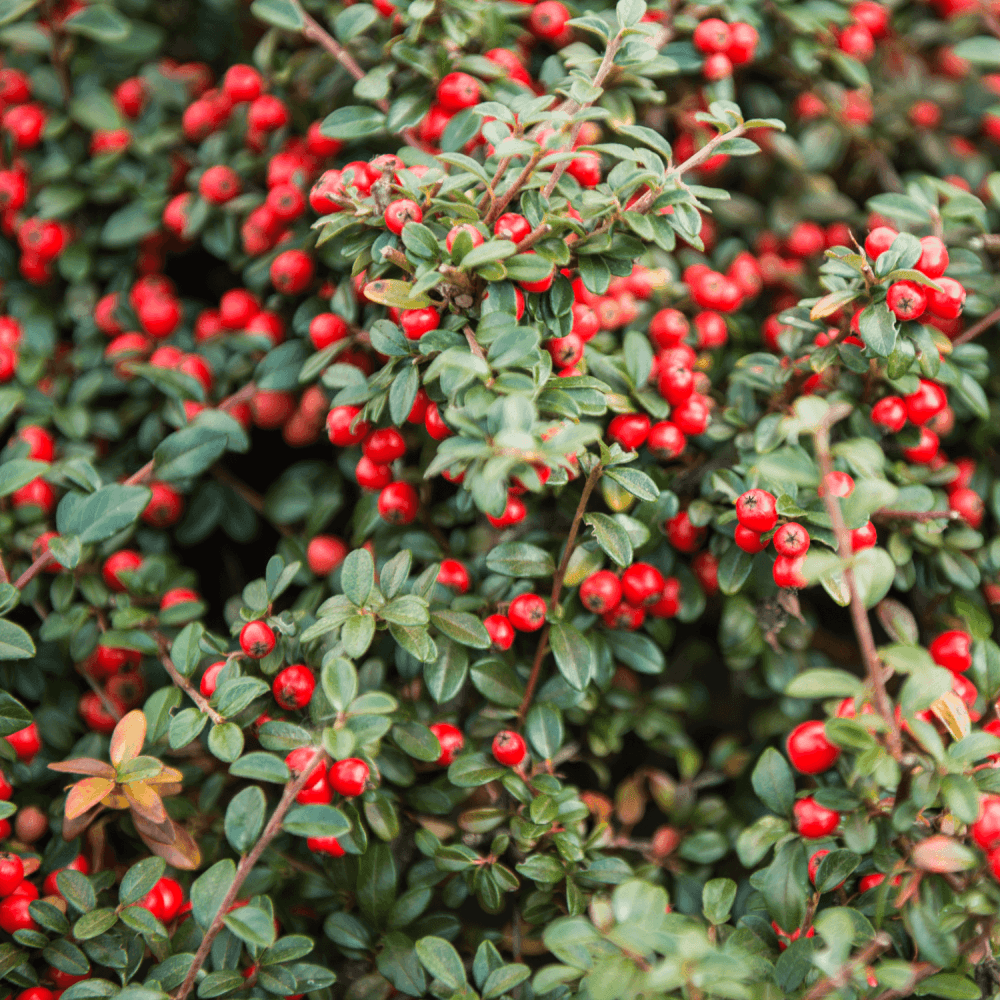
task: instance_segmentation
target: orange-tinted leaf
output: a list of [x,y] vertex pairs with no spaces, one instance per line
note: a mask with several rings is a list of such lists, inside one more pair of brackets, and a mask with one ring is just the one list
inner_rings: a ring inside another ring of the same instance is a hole
[[145,779],[148,784],[175,783],[181,784],[183,780],[183,776],[181,772],[174,768],[164,765],[159,775]]
[[955,740],[959,740],[970,734],[971,724],[968,709],[963,700],[953,691],[948,691],[932,703],[930,707],[932,712],[943,724]]
[[104,800],[104,805],[111,809],[120,810],[128,809],[129,805],[127,798],[120,791],[110,793]]
[[114,778],[114,770],[108,763],[92,758],[79,758],[62,762],[50,763],[47,768],[61,773],[80,774],[110,778]]
[[122,786],[124,794],[127,799],[132,810],[139,813],[154,823],[162,823],[167,817],[161,798],[153,789],[143,782],[130,782]]
[[934,835],[916,844],[911,853],[911,861],[914,866],[930,872],[941,873],[958,872],[974,867],[977,863],[976,853],[953,838],[943,835]]
[[146,720],[142,710],[136,709],[125,715],[116,725],[111,738],[110,749],[110,758],[113,765],[117,767],[124,761],[130,760],[139,755],[146,736]]
[[66,800],[64,812],[67,819],[75,819],[92,807],[98,804],[114,787],[114,781],[110,779],[101,777],[89,777],[81,780],[72,786]]

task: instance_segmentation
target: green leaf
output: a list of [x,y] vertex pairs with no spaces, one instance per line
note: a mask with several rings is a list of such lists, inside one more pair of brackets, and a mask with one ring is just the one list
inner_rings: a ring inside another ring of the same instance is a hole
[[49,468],[50,463],[26,459],[12,459],[0,465],[0,497],[7,496],[11,494],[36,478],[44,474]]
[[733,544],[724,553],[718,564],[718,581],[721,592],[728,596],[734,595],[741,590],[753,567],[753,556]]
[[715,925],[726,923],[736,898],[737,886],[735,882],[727,878],[717,878],[709,881],[704,885],[702,892],[702,909],[706,920]]
[[291,776],[289,769],[281,758],[271,753],[258,751],[246,754],[231,764],[229,771],[232,776],[279,784],[283,784],[289,780]]
[[243,751],[244,743],[243,731],[236,723],[226,722],[212,726],[208,736],[208,745],[210,752],[219,759],[226,762],[235,761]]
[[110,5],[98,3],[86,6],[63,21],[63,28],[67,31],[87,37],[100,42],[120,42],[127,38],[132,29],[129,21],[120,12]]
[[491,572],[513,577],[550,577],[555,571],[555,565],[550,553],[539,547],[525,542],[509,542],[496,546],[487,553],[486,565]]
[[874,607],[885,597],[892,585],[896,569],[894,562],[887,552],[883,549],[876,547],[860,551],[854,556],[853,571],[857,588],[866,608]]
[[[0,660],[15,660],[33,657],[36,651],[34,643],[29,633],[22,627],[5,619],[0,619]],[[0,701],[0,720],[5,707]],[[30,724],[30,715],[27,722],[17,728],[23,728]]]
[[430,762],[436,761],[441,756],[441,746],[436,736],[425,726],[417,722],[402,722],[393,726],[391,732],[394,741],[401,750],[409,756],[421,761]]
[[940,972],[925,979],[913,988],[914,996],[930,996],[942,998],[946,1000],[980,1000],[983,994],[979,986],[971,978],[956,973]]
[[584,690],[593,676],[596,668],[596,659],[591,645],[583,635],[571,625],[561,622],[555,622],[550,627],[549,640],[559,671],[568,683],[577,690]]
[[97,904],[97,898],[93,887],[88,877],[71,869],[64,869],[56,875],[56,883],[60,893],[67,902],[78,910],[85,913],[94,909]]
[[387,621],[402,625],[427,625],[430,621],[430,617],[427,602],[421,598],[411,595],[402,595],[389,602],[378,609],[378,616]]
[[953,46],[954,54],[958,57],[966,60],[978,66],[1000,66],[1000,39],[987,36],[977,36],[960,41]]
[[785,694],[790,697],[814,699],[840,697],[856,697],[863,691],[863,683],[858,677],[843,670],[830,668],[817,668],[808,670],[792,679],[785,689]]
[[208,974],[200,982],[198,986],[198,997],[204,1000],[225,994],[244,987],[245,981],[241,973],[237,971],[227,970],[220,970]]
[[832,851],[823,858],[817,868],[815,884],[818,892],[831,892],[840,885],[855,871],[862,859],[860,855],[852,851],[839,849]]
[[291,31],[301,31],[305,24],[301,10],[289,0],[253,0],[251,7],[251,13],[260,20],[275,27]]
[[659,499],[660,492],[655,483],[649,476],[639,470],[620,466],[604,468],[604,474],[616,482],[633,495],[644,501],[655,501]]
[[418,957],[425,968],[433,978],[439,981],[452,990],[457,990],[466,984],[466,976],[464,966],[458,953],[448,941],[438,937],[428,936],[417,941],[415,946]]
[[165,860],[154,856],[138,862],[131,867],[122,879],[119,891],[119,902],[124,905],[134,903],[143,898],[153,887],[165,871]]
[[538,754],[545,760],[551,760],[556,754],[564,741],[564,730],[561,713],[558,709],[547,703],[536,703],[531,708],[525,721],[525,733]]
[[884,302],[870,305],[863,310],[859,319],[859,328],[862,339],[871,350],[881,357],[888,357],[892,352],[896,344],[897,330],[894,317],[892,313]]
[[263,828],[267,805],[265,796],[259,786],[254,785],[244,789],[234,796],[227,807],[224,824],[226,837],[233,849],[244,854],[257,840]]
[[790,768],[784,757],[774,747],[769,747],[764,750],[752,774],[751,779],[754,790],[765,806],[780,815],[790,815],[795,799],[795,782]]
[[424,664],[424,678],[428,692],[437,703],[443,703],[456,696],[461,689],[468,675],[468,666],[469,658],[464,646],[441,636],[436,642],[438,649],[438,657],[433,663]]
[[276,933],[274,919],[272,915],[257,907],[250,905],[233,910],[224,916],[223,921],[230,931],[243,941],[258,948],[265,948],[274,943]]
[[230,859],[226,858],[217,862],[192,883],[189,896],[192,904],[192,913],[198,925],[203,929],[207,929],[215,918],[224,899],[231,887],[236,875],[236,864]]
[[147,506],[151,497],[151,490],[142,486],[127,486],[115,484],[103,487],[83,498],[78,494],[67,494],[60,503],[56,513],[56,524],[58,532],[76,534],[82,544],[95,543],[109,538],[135,523]]
[[375,631],[375,618],[370,614],[358,614],[350,617],[344,624],[341,631],[341,641],[347,655],[356,658],[362,656],[368,649],[374,637]]
[[584,516],[583,520],[592,527],[599,546],[616,564],[622,567],[626,567],[631,564],[633,551],[631,541],[625,529],[611,516],[601,513],[589,513]]
[[476,648],[487,649],[491,644],[491,640],[487,631],[481,620],[474,615],[464,612],[445,610],[433,611],[430,616],[431,623],[442,633],[461,645]]
[[78,941],[88,940],[99,936],[105,933],[117,923],[118,916],[114,908],[104,908],[92,911],[79,918],[73,927],[73,936]]
[[339,108],[324,119],[320,129],[322,135],[343,141],[348,141],[373,137],[384,128],[386,116],[373,108],[361,106],[348,106]]
[[343,592],[356,606],[363,607],[374,585],[374,563],[371,555],[365,548],[357,548],[348,554],[341,568],[341,584]]
[[288,832],[303,837],[340,837],[351,829],[350,822],[341,811],[329,805],[314,804],[294,808],[286,816],[282,827]]
[[196,424],[183,428],[164,439],[154,452],[155,475],[158,480],[171,481],[192,478],[205,471],[226,451],[229,436],[213,428]]

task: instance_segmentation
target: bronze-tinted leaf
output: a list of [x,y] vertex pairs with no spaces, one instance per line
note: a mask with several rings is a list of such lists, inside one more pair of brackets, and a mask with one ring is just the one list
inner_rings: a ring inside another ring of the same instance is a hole
[[180,785],[183,780],[183,776],[181,772],[174,768],[164,765],[159,775],[145,779],[147,783],[156,785],[168,783]]
[[143,841],[152,852],[165,860],[170,865],[181,870],[192,870],[198,868],[201,862],[200,849],[191,836],[182,828],[169,821],[172,828],[172,838],[165,842],[148,837],[137,823],[137,829]]
[[166,821],[167,815],[161,798],[150,786],[143,782],[130,782],[122,786],[123,791],[134,814],[138,813],[157,825]]
[[147,842],[151,840],[161,843],[171,843],[174,838],[173,825],[168,816],[162,823],[153,822],[138,812],[132,812],[131,815],[137,830]]
[[103,811],[105,807],[102,803],[99,803],[79,816],[73,819],[69,819],[64,816],[62,834],[64,840],[69,841],[80,835],[99,814]]
[[89,777],[76,782],[71,788],[66,800],[64,812],[67,819],[75,819],[100,802],[114,787],[114,780],[102,777]]
[[105,801],[105,805],[112,809],[123,810],[129,807],[128,799],[119,791],[114,791],[108,795]]
[[117,767],[124,761],[133,759],[140,753],[146,736],[146,720],[142,710],[136,709],[125,715],[117,724],[112,734],[110,746],[110,758],[113,765]]
[[47,768],[61,773],[80,774],[102,777],[113,778],[115,773],[110,764],[93,758],[78,758],[62,762],[50,763]]

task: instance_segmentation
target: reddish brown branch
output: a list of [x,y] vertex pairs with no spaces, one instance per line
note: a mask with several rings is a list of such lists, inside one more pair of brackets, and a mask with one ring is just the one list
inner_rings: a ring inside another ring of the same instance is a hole
[[226,721],[217,711],[210,706],[207,699],[179,672],[169,656],[170,641],[163,633],[156,632],[152,633],[160,646],[160,661],[175,686],[181,690],[193,701],[200,711],[208,715],[214,725],[219,725]]
[[958,346],[973,340],[988,329],[998,321],[1000,321],[1000,308],[997,308],[974,324],[953,340],[953,346]]

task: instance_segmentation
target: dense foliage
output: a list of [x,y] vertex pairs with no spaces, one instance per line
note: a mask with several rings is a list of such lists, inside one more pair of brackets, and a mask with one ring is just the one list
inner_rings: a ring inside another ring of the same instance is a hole
[[996,339],[1000,208],[1000,20],[980,0],[722,3],[253,0],[0,0],[0,661],[0,978],[17,1000],[185,1000],[189,997],[500,998],[976,998],[1000,987],[1000,647],[991,639],[1000,592],[1000,377],[985,345]]

